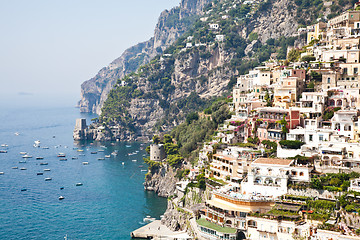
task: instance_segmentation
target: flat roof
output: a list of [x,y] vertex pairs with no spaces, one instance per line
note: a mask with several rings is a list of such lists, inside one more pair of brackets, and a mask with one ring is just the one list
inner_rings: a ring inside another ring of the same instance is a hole
[[233,158],[219,154],[215,154],[212,156],[218,157],[222,159],[232,161],[236,160],[237,159]]
[[281,165],[288,166],[295,160],[291,159],[287,159],[273,158],[257,158],[253,163],[260,164],[264,164],[277,165]]
[[216,224],[206,220],[205,218],[201,218],[197,220],[196,219],[197,224],[201,226],[215,230],[218,232],[225,233],[232,233],[232,234],[236,233],[237,230],[234,228],[226,227],[222,227]]

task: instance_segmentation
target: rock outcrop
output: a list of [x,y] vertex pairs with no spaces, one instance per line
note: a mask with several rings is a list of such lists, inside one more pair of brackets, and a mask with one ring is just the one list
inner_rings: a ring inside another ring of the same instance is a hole
[[146,177],[146,181],[144,182],[144,186],[145,190],[153,191],[157,193],[157,195],[161,196],[162,197],[167,197],[172,196],[175,192],[177,179],[175,177],[176,172],[169,166],[165,164],[153,172],[149,172]]
[[85,82],[81,86],[81,99],[78,104],[81,112],[93,112],[99,114],[108,94],[118,79],[120,79],[129,73],[134,71],[140,66],[149,62],[152,58],[161,53],[168,47],[180,36],[186,31],[202,12],[204,6],[212,0],[182,0],[179,7],[175,7],[169,11],[167,10],[163,11],[160,16],[154,31],[154,36],[147,41],[138,44],[124,51],[122,55],[111,63],[110,65],[100,70],[96,76]]

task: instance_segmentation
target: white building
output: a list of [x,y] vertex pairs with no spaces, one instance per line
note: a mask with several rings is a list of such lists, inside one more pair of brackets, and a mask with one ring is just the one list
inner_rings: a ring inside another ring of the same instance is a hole
[[241,184],[241,189],[243,193],[260,193],[261,195],[268,196],[278,197],[282,195],[287,193],[287,185],[288,181],[306,182],[310,182],[310,173],[312,168],[308,166],[295,166],[293,159],[286,159],[264,158],[259,158],[251,163],[250,168],[248,172],[247,178]]

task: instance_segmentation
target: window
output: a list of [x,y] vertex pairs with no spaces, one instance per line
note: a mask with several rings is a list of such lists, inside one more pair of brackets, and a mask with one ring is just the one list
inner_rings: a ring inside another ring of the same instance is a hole
[[330,76],[329,78],[328,76],[327,83],[330,84],[331,78],[330,80]]
[[354,74],[357,74],[358,72],[358,68],[354,68]]
[[313,135],[309,135],[309,141],[313,141]]
[[323,141],[323,135],[319,135],[319,141]]
[[347,74],[347,68],[344,68],[343,70],[343,74]]

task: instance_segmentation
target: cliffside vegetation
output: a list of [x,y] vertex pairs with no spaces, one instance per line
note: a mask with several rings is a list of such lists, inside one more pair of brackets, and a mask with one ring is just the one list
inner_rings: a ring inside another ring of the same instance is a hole
[[[182,35],[162,53],[160,53],[147,64],[141,66],[137,70],[118,80],[110,92],[102,110],[100,121],[108,125],[117,125],[124,129],[129,130],[135,135],[151,135],[155,133],[168,132],[176,126],[182,123],[191,112],[196,112],[209,107],[212,102],[219,98],[227,96],[236,82],[238,76],[245,73],[250,69],[271,58],[286,60],[287,48],[305,41],[305,35],[299,35],[293,25],[287,32],[281,33],[281,28],[271,29],[273,23],[267,22],[269,16],[280,14],[282,17],[279,23],[285,23],[292,18],[304,24],[312,23],[318,18],[328,15],[331,11],[330,6],[325,6],[323,1],[319,0],[288,1],[284,2],[272,0],[251,4],[243,4],[239,1],[229,0],[218,1],[216,0],[207,5],[204,9],[205,14],[200,18],[192,17],[186,20],[178,18],[179,14],[175,14],[162,24],[179,24],[179,21],[186,21],[180,24],[189,24],[188,30]],[[187,155],[194,143],[186,143],[180,146]],[[353,1],[346,1],[340,10],[351,5]],[[262,28],[268,28],[268,32],[256,32]],[[335,6],[341,6],[340,1],[334,1]],[[207,124],[205,119],[201,119],[201,124]],[[295,51],[290,54],[299,57]],[[286,9],[278,8],[286,5]],[[312,11],[308,15],[303,12]],[[277,38],[272,38],[272,34]]]

